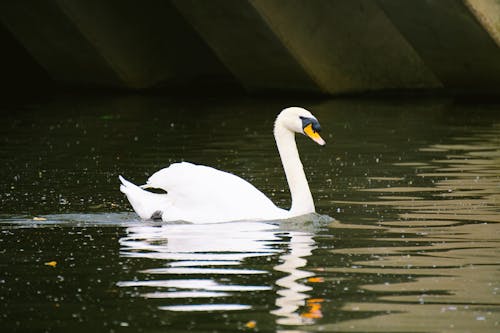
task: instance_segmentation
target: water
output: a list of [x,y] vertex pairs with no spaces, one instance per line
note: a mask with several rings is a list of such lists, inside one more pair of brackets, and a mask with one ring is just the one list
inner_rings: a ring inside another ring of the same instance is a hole
[[[206,100],[190,101],[134,96],[89,98],[66,97],[18,106],[4,106],[0,131],[0,289],[0,323],[4,332],[187,332],[275,332],[498,332],[500,328],[500,105],[459,104],[448,100],[376,100],[298,101]],[[284,106],[297,104],[310,108],[320,121],[327,147],[319,147],[305,138],[298,138],[299,149],[320,215],[284,222],[244,222],[207,225],[171,224],[139,221],[118,189],[118,173],[140,184],[156,170],[172,162],[184,160],[210,165],[245,177],[284,208],[291,204],[271,133],[274,116]]]

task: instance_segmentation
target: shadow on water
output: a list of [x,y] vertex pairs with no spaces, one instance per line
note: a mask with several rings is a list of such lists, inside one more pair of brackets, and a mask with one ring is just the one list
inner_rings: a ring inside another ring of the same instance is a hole
[[123,173],[140,182],[157,169],[179,159],[200,162],[244,176],[284,208],[291,204],[270,131],[276,110],[286,105],[279,101],[179,102],[150,98],[127,98],[110,100],[56,101],[47,105],[31,106],[16,115],[8,114],[1,130],[0,159],[7,166],[0,171],[1,185],[0,245],[1,287],[0,303],[2,324],[8,331],[82,331],[123,332],[184,331],[379,332],[497,332],[499,328],[500,248],[500,122],[498,106],[456,105],[449,101],[302,101],[320,119],[328,145],[321,150],[299,137],[297,141],[319,212],[336,218],[335,222],[318,215],[302,221],[221,223],[208,225],[172,224],[139,221],[117,189],[116,174]]

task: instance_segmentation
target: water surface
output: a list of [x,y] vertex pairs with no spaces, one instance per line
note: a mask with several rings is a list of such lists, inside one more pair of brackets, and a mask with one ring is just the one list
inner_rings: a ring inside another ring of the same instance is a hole
[[[447,100],[338,100],[334,101],[170,100],[161,97],[64,98],[3,108],[0,132],[0,285],[1,329],[10,332],[160,332],[232,332],[236,331],[283,332],[498,332],[500,328],[500,126],[499,105],[462,104]],[[281,108],[293,104],[308,107],[320,120],[327,147],[319,147],[304,137],[296,138],[319,215],[285,222],[243,222],[207,225],[173,224],[139,221],[118,189],[118,174],[142,184],[150,174],[172,162],[183,160],[210,165],[243,176],[285,209],[291,203],[271,132],[275,115]]]

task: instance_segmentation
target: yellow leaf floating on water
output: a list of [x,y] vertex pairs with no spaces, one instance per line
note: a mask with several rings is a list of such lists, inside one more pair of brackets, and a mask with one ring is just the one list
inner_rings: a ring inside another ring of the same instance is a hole
[[248,322],[245,325],[245,327],[251,329],[255,328],[257,323],[255,322],[257,321],[252,320]]
[[320,277],[311,277],[307,279],[308,282],[313,283],[317,283],[324,282],[324,278]]
[[54,267],[56,267],[57,263],[56,261],[52,261],[44,263],[44,265]]
[[48,219],[41,217],[34,217],[33,220],[36,221],[45,221]]

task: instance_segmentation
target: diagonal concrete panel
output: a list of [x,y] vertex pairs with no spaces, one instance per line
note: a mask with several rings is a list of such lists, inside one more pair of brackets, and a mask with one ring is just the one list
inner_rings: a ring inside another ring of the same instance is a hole
[[484,28],[484,29],[488,31],[492,39],[494,39],[497,45],[500,47],[500,0],[464,0],[465,5],[469,8],[474,15]]
[[201,77],[212,78],[216,81],[230,79],[231,75],[175,8],[167,1],[159,0],[139,2],[130,0],[108,0],[104,1],[92,0],[85,1],[73,0],[58,0],[67,14],[91,43],[128,85],[134,88],[142,88],[149,87],[163,81],[173,84],[186,84]]
[[341,1],[337,0],[253,0],[252,4],[265,18],[271,28],[279,37],[281,41],[306,69],[308,73],[323,90],[333,94],[380,90],[434,88],[441,87],[441,83],[425,65],[419,56],[400,34],[374,1],[366,0]]
[[31,56],[27,51],[0,22],[0,44],[2,47],[2,52],[0,52],[0,72],[2,75],[0,82],[0,88],[3,98],[16,97],[16,93],[26,96],[27,94],[38,93],[43,93],[53,88],[53,82],[48,74]]
[[278,37],[274,33],[260,14],[249,1],[219,0],[204,1],[190,0],[173,0],[172,2],[176,7],[193,26],[217,55],[221,61],[234,75],[248,91],[256,91],[279,90],[292,92],[294,91],[318,93],[324,92],[313,80]]
[[397,28],[418,53],[426,64],[443,83],[445,87],[453,91],[500,92],[500,49],[494,40],[478,21],[463,2],[458,0],[434,0],[422,1],[378,0],[380,5]]
[[234,82],[232,75],[218,60],[210,49],[170,3],[161,0],[143,2],[114,0],[104,1],[91,0],[87,1],[65,0],[35,1],[9,1],[0,3],[0,18],[16,37],[55,80],[64,82],[132,88],[148,88],[159,84],[180,85],[187,84],[200,79],[209,79]]
[[84,37],[55,2],[51,1],[2,1],[0,5],[0,18],[7,28],[28,51],[33,57],[49,74],[55,80],[64,82],[97,83],[105,85],[120,86],[122,81],[109,66],[106,61]]

